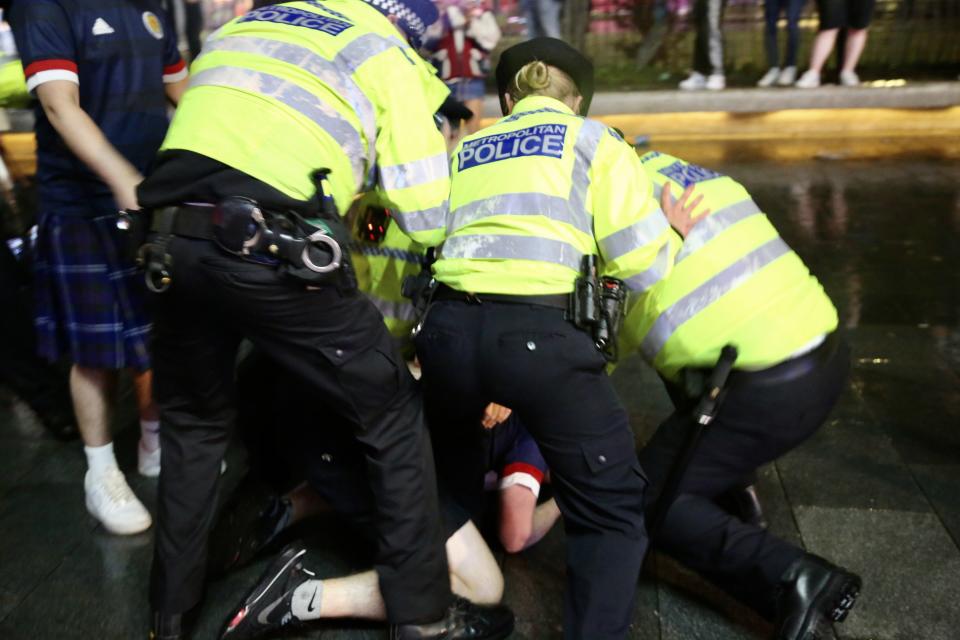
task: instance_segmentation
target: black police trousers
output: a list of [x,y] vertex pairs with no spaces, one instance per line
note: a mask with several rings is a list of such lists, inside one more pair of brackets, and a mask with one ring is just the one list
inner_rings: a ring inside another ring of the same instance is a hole
[[[786,568],[803,554],[803,550],[758,527],[745,523],[718,506],[714,499],[729,489],[746,484],[760,466],[771,462],[805,441],[822,425],[845,386],[849,365],[849,349],[840,339],[833,349],[830,340],[819,348],[830,350],[810,372],[788,381],[764,383],[764,374],[736,371],[731,376],[727,394],[714,421],[707,427],[689,464],[674,500],[653,545],[768,617],[774,617],[775,593]],[[684,398],[682,390],[668,385],[668,390],[678,410],[661,425],[639,455],[653,487],[648,496],[648,507],[666,478],[670,466],[692,427],[690,411],[695,401]],[[805,356],[816,358],[818,353]]]
[[486,403],[495,402],[511,408],[536,440],[548,465],[567,534],[567,582],[565,595],[564,628],[566,638],[625,638],[631,620],[638,577],[647,544],[643,513],[643,494],[647,483],[636,458],[634,438],[627,415],[604,371],[606,363],[589,337],[569,323],[560,309],[515,303],[442,301],[433,304],[415,343],[423,371],[422,384],[440,472],[459,502],[472,511],[482,498],[485,463],[480,420]]
[[341,428],[342,420],[324,416],[331,409],[351,423],[365,454],[367,476],[375,498],[379,546],[375,565],[391,623],[425,622],[440,619],[452,600],[438,510],[432,452],[418,392],[375,307],[359,293],[341,294],[333,287],[310,289],[285,277],[272,266],[253,263],[222,253],[209,241],[174,238],[170,244],[172,285],[167,292],[153,295],[154,319],[153,356],[155,396],[160,411],[162,452],[154,562],[151,579],[151,599],[154,609],[167,613],[185,612],[201,600],[220,466],[235,420],[235,362],[240,338],[247,337],[267,356],[311,385],[318,409],[309,428]]

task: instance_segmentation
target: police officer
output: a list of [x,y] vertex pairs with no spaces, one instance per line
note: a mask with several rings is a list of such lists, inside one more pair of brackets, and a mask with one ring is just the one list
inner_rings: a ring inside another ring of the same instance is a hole
[[859,577],[734,516],[717,504],[717,498],[753,475],[757,467],[773,461],[811,436],[821,426],[845,385],[850,353],[837,333],[837,312],[818,281],[788,246],[742,186],[729,177],[655,151],[640,158],[657,192],[672,187],[675,193],[692,187],[689,195],[701,198],[708,215],[671,221],[685,237],[679,252],[670,255],[674,271],[639,298],[627,317],[623,336],[628,349],[637,347],[665,380],[677,410],[657,431],[639,456],[654,488],[662,483],[686,436],[693,402],[702,390],[704,373],[716,362],[723,345],[733,344],[739,353],[723,404],[698,446],[654,544],[774,620],[777,640],[811,639],[823,620],[841,621],[861,588]]
[[642,496],[646,483],[635,453],[628,417],[605,374],[605,360],[590,337],[564,317],[584,256],[600,256],[603,273],[622,278],[635,290],[644,290],[669,272],[668,243],[672,235],[635,153],[604,125],[577,115],[587,111],[593,88],[592,64],[577,51],[557,39],[536,38],[504,51],[496,72],[504,117],[494,125],[464,139],[454,154],[447,236],[434,272],[441,283],[416,342],[430,421],[435,431],[448,433],[439,466],[463,501],[473,507],[483,487],[483,464],[478,421],[488,401],[510,407],[532,434],[549,466],[566,529],[568,544],[564,625],[567,638],[621,638],[628,632],[639,570],[647,543],[643,519]]
[[[323,407],[330,407],[351,422],[365,453],[369,478],[376,499],[379,548],[376,567],[395,638],[498,638],[512,627],[512,614],[504,608],[481,610],[452,599],[438,514],[431,450],[416,389],[374,306],[356,291],[336,237],[339,225],[328,198],[344,213],[356,192],[374,186],[402,229],[428,245],[442,238],[449,178],[445,144],[432,119],[447,92],[403,36],[414,42],[438,14],[430,1],[314,0],[261,7],[225,25],[208,40],[160,154],[156,171],[139,188],[139,203],[154,209],[155,235],[145,254],[154,287],[156,390],[162,421],[163,458],[158,501],[158,524],[151,588],[155,637],[182,638],[183,614],[199,603],[219,470],[234,418],[234,359],[240,339],[246,336],[274,360],[312,384]],[[268,598],[252,594],[243,614],[267,619],[280,599],[291,597],[299,584],[293,572],[280,568]],[[326,229],[305,221],[323,216]]]

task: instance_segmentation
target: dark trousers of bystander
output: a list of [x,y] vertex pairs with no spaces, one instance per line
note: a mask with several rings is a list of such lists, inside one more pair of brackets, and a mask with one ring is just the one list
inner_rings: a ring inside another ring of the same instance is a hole
[[211,242],[174,238],[170,244],[172,285],[166,293],[152,295],[155,322],[153,344],[155,395],[161,414],[162,471],[160,475],[155,553],[151,582],[151,599],[154,609],[167,614],[184,613],[201,599],[220,465],[235,421],[235,358],[241,337],[247,337],[267,356],[311,385],[319,410],[310,429],[339,428],[343,420],[324,418],[332,410],[351,424],[365,454],[368,479],[375,498],[379,549],[375,563],[391,623],[419,623],[441,619],[452,600],[438,506],[432,453],[416,386],[385,328],[378,310],[360,293],[342,294],[332,287],[309,289],[281,274],[275,267],[246,261],[220,252]]
[[[765,26],[765,45],[768,67],[775,68],[795,67],[797,63],[797,54],[799,39],[799,22],[800,14],[804,4],[804,0],[765,0],[764,6]],[[786,12],[787,26],[787,42],[782,66],[780,60],[778,42],[778,24],[781,14]]]
[[696,27],[696,34],[694,48],[693,69],[703,75],[724,74],[722,20],[727,0],[695,0],[694,11],[694,20]]

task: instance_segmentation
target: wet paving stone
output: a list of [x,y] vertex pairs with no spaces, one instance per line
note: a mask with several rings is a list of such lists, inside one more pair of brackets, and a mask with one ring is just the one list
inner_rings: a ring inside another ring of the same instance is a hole
[[[960,414],[960,164],[917,159],[905,162],[810,161],[791,164],[758,163],[731,153],[717,169],[739,178],[833,297],[854,356],[848,388],[822,430],[798,449],[760,471],[758,486],[772,533],[863,574],[866,587],[849,620],[824,637],[839,640],[956,640],[960,623]],[[82,484],[85,467],[81,444],[52,441],[26,409],[3,391],[0,395],[0,638],[13,640],[45,638],[122,640],[144,637],[148,621],[147,588],[153,533],[126,539],[109,536],[84,510]],[[770,623],[700,578],[658,555],[638,583],[636,612],[629,636],[633,640],[759,640],[770,636]],[[560,638],[565,548],[561,527],[529,551],[502,559],[506,601],[517,614],[516,639]],[[611,377],[630,416],[637,442],[642,444],[673,409],[657,375],[636,356],[622,361]],[[339,576],[369,568],[372,557],[353,532],[334,521],[323,521],[308,528],[311,566],[321,577]],[[195,640],[215,639],[224,622],[268,564],[267,557],[208,586]],[[117,454],[134,490],[153,511],[157,482],[135,474],[136,419],[128,389],[115,423]],[[289,640],[385,639],[386,626],[374,622],[332,621],[280,634]],[[233,446],[222,490],[226,495],[242,474],[246,455]]]
[[862,593],[846,622],[837,627],[842,638],[886,640],[954,640],[960,627],[960,609],[956,605],[960,592],[960,552],[934,513],[914,513],[884,510],[838,509],[819,507],[797,507],[796,512],[803,538],[809,550],[861,575],[864,582]]

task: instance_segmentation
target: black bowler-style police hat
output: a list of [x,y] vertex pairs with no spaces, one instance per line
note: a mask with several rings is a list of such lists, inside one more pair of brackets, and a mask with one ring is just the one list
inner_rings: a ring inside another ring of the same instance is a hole
[[534,61],[540,61],[557,68],[568,74],[576,84],[582,96],[581,115],[587,115],[594,91],[594,71],[592,62],[576,49],[559,39],[547,37],[538,37],[513,46],[503,51],[496,69],[497,88],[503,115],[507,115],[508,111],[504,97],[517,72],[525,65]]

